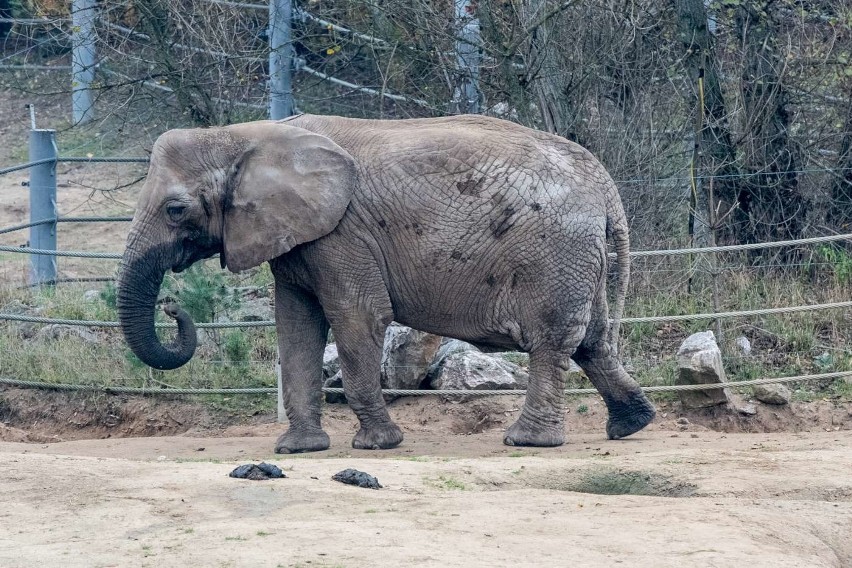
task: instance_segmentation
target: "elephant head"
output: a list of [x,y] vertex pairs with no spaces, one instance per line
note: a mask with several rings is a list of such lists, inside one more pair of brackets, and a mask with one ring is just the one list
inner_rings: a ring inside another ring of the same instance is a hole
[[154,143],[148,175],[141,193],[123,256],[117,287],[117,306],[122,331],[133,352],[148,365],[160,369],[174,369],[186,363],[193,355],[197,340],[192,318],[176,305],[167,305],[164,311],[178,322],[178,335],[172,342],[161,344],[154,329],[154,308],[166,270],[180,272],[199,260],[220,254],[221,265],[236,273],[286,253],[295,246],[321,237],[335,228],[348,207],[354,186],[355,166],[352,157],[329,138],[271,120],[216,128],[167,131]]

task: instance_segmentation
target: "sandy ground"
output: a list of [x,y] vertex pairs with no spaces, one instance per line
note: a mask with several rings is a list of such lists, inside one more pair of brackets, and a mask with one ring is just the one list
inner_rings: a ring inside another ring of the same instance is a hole
[[[75,566],[553,566],[718,567],[765,566],[852,567],[852,439],[848,431],[774,434],[650,431],[622,441],[606,441],[601,432],[571,435],[566,446],[554,449],[515,449],[502,446],[498,429],[474,435],[450,435],[425,431],[409,432],[402,447],[382,452],[350,450],[348,432],[333,433],[331,450],[312,455],[276,456],[270,452],[280,425],[270,424],[235,430],[243,437],[176,437],[84,440],[46,444],[0,442],[0,564],[5,567],[48,565]],[[603,495],[569,491],[579,481],[598,475],[627,473],[650,481],[654,495]],[[236,480],[226,476],[236,465],[264,459],[283,467],[289,478],[271,481]],[[343,485],[330,479],[333,474],[350,466],[375,475],[385,487],[378,491]]]

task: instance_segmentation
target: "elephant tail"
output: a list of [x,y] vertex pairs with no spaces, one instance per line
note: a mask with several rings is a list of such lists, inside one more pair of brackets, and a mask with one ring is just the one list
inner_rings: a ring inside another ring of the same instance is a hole
[[612,312],[612,321],[610,326],[607,340],[615,356],[618,352],[621,320],[624,312],[626,296],[628,291],[630,274],[630,258],[629,254],[630,246],[629,234],[625,214],[617,190],[613,187],[615,191],[614,199],[609,200],[610,209],[607,221],[607,232],[612,236],[615,248],[617,272],[617,281],[615,293],[615,300]]

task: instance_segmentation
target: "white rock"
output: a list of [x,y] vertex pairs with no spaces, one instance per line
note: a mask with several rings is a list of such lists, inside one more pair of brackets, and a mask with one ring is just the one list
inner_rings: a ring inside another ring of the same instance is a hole
[[528,382],[528,374],[517,365],[477,351],[460,351],[449,355],[445,358],[437,375],[431,382],[432,388],[438,390],[485,390],[526,389]]
[[[710,384],[727,382],[722,363],[721,352],[716,342],[712,330],[691,335],[684,341],[677,353],[679,372],[675,384]],[[724,388],[710,390],[692,391],[679,391],[680,398],[684,406],[688,408],[700,408],[714,406],[728,402],[728,394]]]

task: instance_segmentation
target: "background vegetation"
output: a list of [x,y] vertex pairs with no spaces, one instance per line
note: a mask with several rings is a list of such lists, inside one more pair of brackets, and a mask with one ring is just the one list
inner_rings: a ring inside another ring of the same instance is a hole
[[[852,216],[852,7],[845,0],[480,0],[469,5],[480,26],[480,111],[561,135],[588,147],[602,160],[617,181],[630,218],[634,250],[757,242],[851,232]],[[268,42],[266,11],[211,0],[105,0],[99,4],[96,122],[67,128],[79,140],[112,140],[107,146],[148,148],[157,134],[172,126],[220,124],[265,117]],[[457,92],[467,75],[455,64],[460,25],[451,2],[418,0],[311,0],[298,3],[293,47],[300,64],[316,72],[400,98],[392,99],[341,86],[304,70],[295,74],[294,97],[300,111],[364,117],[393,118],[443,115],[459,110]],[[636,260],[627,315],[640,316],[786,306],[848,300],[852,295],[852,247],[845,243],[716,255],[711,261],[683,256]],[[852,369],[852,323],[849,309],[767,317],[681,324],[625,325],[625,357],[639,378],[648,385],[669,382],[674,372],[673,353],[686,334],[711,327],[720,337],[734,378]],[[57,0],[15,0],[0,3],[0,12],[46,20],[43,25],[1,26],[5,63],[55,65],[69,63],[68,2]],[[269,384],[270,333],[225,333],[206,356],[225,373],[198,372],[197,361],[168,379],[200,384],[199,376],[224,384],[235,376],[245,383]],[[182,282],[182,300],[207,317],[234,308],[233,283],[199,270]],[[39,93],[67,93],[68,74],[21,70],[4,78],[11,88]],[[48,298],[41,292],[6,291],[5,301],[55,306],[62,300],[85,313],[110,307],[79,303],[71,288]],[[10,365],[17,356],[3,359],[3,375],[47,377],[47,362]],[[31,347],[8,325],[0,353],[25,353]],[[103,374],[138,378],[149,373],[125,356],[121,368]],[[748,358],[732,347],[740,335],[750,339],[754,351]]]

